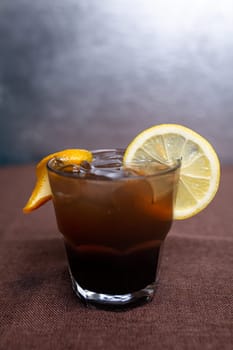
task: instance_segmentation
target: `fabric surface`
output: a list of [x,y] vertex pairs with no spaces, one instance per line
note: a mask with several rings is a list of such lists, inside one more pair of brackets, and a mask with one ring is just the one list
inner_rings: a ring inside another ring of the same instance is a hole
[[220,189],[216,197],[206,210],[195,217],[184,221],[175,222],[165,242],[162,259],[159,285],[153,301],[145,305],[123,312],[103,311],[84,307],[72,291],[66,263],[66,258],[61,236],[57,231],[52,205],[48,203],[30,215],[22,215],[22,208],[29,195],[34,183],[34,168],[30,166],[0,168],[1,199],[0,222],[0,350],[43,349],[111,349],[216,349],[229,350],[233,348],[233,237],[232,208],[233,188],[232,184],[233,174],[233,167],[227,167],[223,169]]

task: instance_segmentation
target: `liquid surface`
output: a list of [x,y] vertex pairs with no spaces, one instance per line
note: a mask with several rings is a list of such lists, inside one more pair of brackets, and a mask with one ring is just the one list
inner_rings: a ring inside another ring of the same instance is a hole
[[152,174],[157,173],[162,170],[164,171],[169,170],[169,166],[165,164],[161,164],[156,162],[146,162],[136,163],[128,165],[123,165],[123,154],[124,154],[122,150],[114,150],[108,151],[102,150],[104,151],[93,151],[93,160],[90,164],[88,161],[82,161],[80,165],[74,164],[65,165],[62,160],[57,158],[54,160],[52,165],[54,169],[66,174],[81,178],[99,180],[115,180],[123,178],[133,177],[138,176],[143,176]]

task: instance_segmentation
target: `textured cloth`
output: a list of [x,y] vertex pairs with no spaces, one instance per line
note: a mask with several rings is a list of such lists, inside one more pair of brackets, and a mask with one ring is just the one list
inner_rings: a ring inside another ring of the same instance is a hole
[[30,166],[0,168],[1,199],[0,222],[0,350],[67,349],[87,350],[92,349],[180,349],[210,349],[233,350],[233,202],[233,167],[223,168],[220,190],[212,203],[202,213],[188,220],[175,222],[165,242],[161,265],[160,282],[155,296],[152,302],[128,311],[115,312],[85,308],[72,291],[67,268],[65,253],[61,236],[58,232],[51,201],[30,215],[22,215],[22,209],[34,184],[34,168]]

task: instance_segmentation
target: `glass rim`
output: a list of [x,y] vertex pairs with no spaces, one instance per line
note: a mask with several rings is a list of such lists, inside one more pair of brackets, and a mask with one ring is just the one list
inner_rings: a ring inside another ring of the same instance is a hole
[[[48,171],[50,171],[62,177],[67,178],[72,178],[80,181],[103,182],[116,182],[129,180],[134,179],[145,179],[153,177],[157,177],[165,175],[173,172],[180,168],[182,159],[180,158],[174,159],[170,162],[165,162],[157,160],[144,160],[128,162],[123,166],[129,167],[138,166],[142,167],[148,165],[158,164],[167,166],[167,168],[158,170],[157,168],[154,173],[139,175],[134,175],[112,179],[107,180],[102,178],[98,178],[98,176],[94,179],[87,178],[78,176],[74,173],[70,173],[66,172],[61,169],[55,169],[52,163],[55,159],[59,159],[59,157],[53,157],[49,159],[46,165]],[[89,150],[93,154],[104,152],[123,152],[126,150],[122,148],[113,148],[107,149],[99,149]],[[75,165],[71,161],[70,165]]]

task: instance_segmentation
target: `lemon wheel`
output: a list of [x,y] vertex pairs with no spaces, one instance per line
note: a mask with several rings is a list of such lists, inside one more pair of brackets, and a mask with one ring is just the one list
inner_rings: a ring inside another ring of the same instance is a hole
[[190,129],[184,126],[175,124],[162,124],[150,128],[143,131],[137,136],[133,140],[126,149],[123,161],[126,163],[134,161],[147,160],[156,160],[160,162],[167,162],[176,159],[181,159],[182,165],[181,165],[179,182],[174,211],[174,219],[184,219],[192,216],[203,210],[213,199],[218,189],[220,180],[220,164],[219,159],[212,145],[202,136]]

